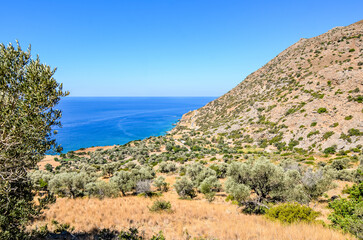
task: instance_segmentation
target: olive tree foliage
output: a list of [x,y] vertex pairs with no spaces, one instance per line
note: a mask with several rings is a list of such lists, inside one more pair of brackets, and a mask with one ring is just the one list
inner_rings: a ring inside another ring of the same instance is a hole
[[177,167],[176,163],[169,161],[167,162],[161,162],[159,165],[159,171],[163,173],[168,173],[177,171],[178,168]]
[[175,182],[174,186],[175,190],[181,198],[192,198],[196,197],[196,194],[193,183],[188,177],[184,176],[182,178]]
[[213,201],[216,192],[220,191],[223,187],[217,177],[217,172],[210,168],[206,167],[199,163],[194,163],[187,166],[185,170],[186,175],[176,182],[174,186],[178,194],[183,198],[189,197],[190,198],[194,198],[196,195],[196,189],[204,194],[208,201]]
[[161,176],[160,176],[153,181],[153,185],[157,188],[158,191],[167,192],[169,188],[169,184],[166,182],[165,181],[165,177]]
[[96,197],[102,199],[106,197],[117,197],[119,194],[119,190],[117,186],[114,183],[110,182],[106,182],[101,180],[97,180],[94,182],[92,182],[88,183],[85,187],[86,193],[89,197],[90,196]]
[[216,176],[210,176],[206,178],[205,178],[199,187],[199,191],[204,194],[205,198],[210,202],[211,202],[214,200],[216,192],[220,191],[222,187],[221,183],[219,181]]
[[52,127],[60,126],[61,111],[54,108],[63,96],[69,93],[62,91],[62,86],[53,77],[56,69],[41,63],[38,56],[35,60],[31,59],[30,48],[27,52],[23,51],[18,43],[16,48],[11,43],[7,46],[0,44],[0,239],[7,239],[25,238],[24,227],[29,220],[40,212],[33,203],[33,197],[32,186],[27,175],[28,170],[34,168],[48,150],[56,148]]
[[94,182],[95,182],[95,178],[89,175],[88,173],[84,172],[76,173],[78,172],[63,172],[65,173],[61,173],[54,175],[54,177],[49,181],[48,186],[49,191],[54,194],[62,196],[74,198],[79,197],[85,196],[86,194],[86,188],[87,184]]
[[116,170],[120,167],[120,164],[116,162],[112,162],[112,163],[105,164],[101,167],[103,175],[106,176],[111,177]]
[[29,173],[28,176],[29,176],[33,186],[36,190],[48,190],[48,185],[49,181],[53,178],[54,174],[48,171],[36,170],[34,171]]
[[242,205],[253,202],[257,206],[262,206],[266,207],[266,203],[271,202],[295,201],[306,204],[322,195],[326,191],[332,187],[332,178],[329,172],[322,169],[314,171],[310,168],[307,169],[301,168],[294,164],[290,166],[285,162],[280,165],[276,165],[265,159],[262,158],[255,161],[248,161],[244,163],[237,162],[233,162],[228,168],[227,174],[228,178],[225,185],[226,192],[232,195],[234,199]]
[[151,168],[147,167],[142,167],[140,168],[135,168],[130,171],[124,171],[116,172],[113,177],[110,178],[110,182],[115,184],[125,197],[126,193],[126,192],[135,191],[138,183],[147,180],[151,180],[155,177],[155,173]]
[[202,164],[198,163],[194,163],[192,164],[187,166],[186,171],[186,176],[188,176],[191,180],[193,182],[194,186],[198,188],[203,181],[209,177],[214,176],[216,177],[216,171],[215,171],[210,168],[204,167]]

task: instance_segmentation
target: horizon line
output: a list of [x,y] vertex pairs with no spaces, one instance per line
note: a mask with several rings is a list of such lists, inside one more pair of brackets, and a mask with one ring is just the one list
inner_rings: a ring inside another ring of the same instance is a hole
[[74,96],[68,95],[70,96],[65,96],[68,97],[221,97],[219,96]]

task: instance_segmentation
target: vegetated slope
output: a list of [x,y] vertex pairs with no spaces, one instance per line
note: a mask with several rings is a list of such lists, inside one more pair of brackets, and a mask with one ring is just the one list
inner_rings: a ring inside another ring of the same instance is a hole
[[283,149],[295,147],[310,150],[328,151],[353,149],[362,144],[363,116],[363,20],[346,27],[337,27],[319,36],[308,39],[302,39],[282,52],[264,66],[250,75],[232,90],[198,110],[185,114],[173,132],[178,134],[187,132],[191,129],[201,131],[205,136],[222,135],[241,142],[256,143],[263,147],[271,145]]

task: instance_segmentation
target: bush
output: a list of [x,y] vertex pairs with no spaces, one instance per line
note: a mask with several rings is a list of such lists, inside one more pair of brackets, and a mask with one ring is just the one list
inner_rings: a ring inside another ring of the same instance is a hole
[[174,184],[174,187],[176,191],[181,198],[188,198],[188,197],[192,199],[192,198],[196,197],[196,191],[195,193],[193,182],[188,178],[184,176]]
[[338,228],[342,229],[347,232],[349,232],[353,234],[360,239],[363,239],[363,183],[361,183],[352,186],[352,187],[347,189],[346,192],[349,193],[348,199],[345,198],[341,199],[337,199],[329,203],[329,207],[335,211],[329,215],[328,219],[332,221],[332,226]]
[[159,176],[158,178],[154,180],[153,184],[157,189],[158,191],[167,192],[169,188],[169,184],[165,182],[165,178],[163,176]]
[[124,196],[126,195],[126,192],[132,191],[136,192],[137,183],[142,181],[151,180],[153,179],[155,174],[152,170],[152,169],[145,167],[138,168],[140,169],[135,168],[130,171],[123,171],[117,172],[112,178],[111,176],[110,182],[112,182],[116,184]]
[[289,224],[297,222],[304,222],[309,223],[314,222],[316,218],[321,214],[306,206],[295,203],[286,203],[284,204],[278,205],[271,208],[266,211],[266,216],[271,219],[277,220],[284,223],[289,223]]
[[163,211],[168,212],[172,212],[171,205],[172,204],[168,201],[162,200],[157,200],[155,201],[154,201],[152,206],[150,207],[149,208],[150,211],[155,212],[159,212]]
[[215,194],[215,192],[220,190],[221,189],[221,185],[216,176],[212,176],[207,178],[201,183],[201,184],[199,188],[200,192],[204,194],[205,198],[210,202],[211,202],[214,200],[216,192]]
[[239,203],[240,206],[250,195],[251,191],[251,190],[248,186],[234,182],[232,178],[229,178],[226,183],[226,192],[230,194],[233,198],[233,199]]
[[187,167],[186,174],[192,181],[195,187],[199,187],[202,182],[207,178],[212,176],[216,176],[216,171],[215,171],[210,168],[205,167],[199,163],[195,163],[188,166]]
[[351,115],[347,116],[343,119],[348,120],[350,120],[354,117]]
[[177,167],[175,163],[173,162],[161,162],[159,165],[159,171],[162,173],[168,173],[177,171]]
[[45,170],[47,170],[49,172],[53,172],[53,166],[51,164],[47,163],[45,166]]
[[316,130],[317,131],[312,131],[307,134],[307,138],[311,137],[312,136],[320,133],[320,131]]
[[334,154],[336,151],[337,146],[335,145],[332,146],[324,149],[323,153],[326,154]]
[[344,159],[334,159],[332,163],[331,162],[331,167],[338,171],[341,170],[345,169],[349,167],[349,164],[350,160],[346,158],[342,158]]
[[229,166],[225,163],[220,163],[222,164],[214,164],[210,166],[210,170],[211,169],[215,171],[218,178],[225,178],[226,176],[227,170],[227,166]]
[[118,163],[114,162],[113,163],[105,164],[101,167],[102,172],[104,176],[111,177],[116,170],[118,169],[119,165]]
[[319,108],[317,111],[319,114],[327,112],[327,109],[325,108]]
[[117,197],[119,194],[119,190],[117,186],[114,183],[110,182],[107,183],[107,182],[100,180],[99,180],[95,182],[92,182],[86,185],[86,191],[89,196],[93,196],[102,199],[106,197]]
[[140,180],[142,181],[138,181],[136,185],[136,193],[139,194],[145,194],[145,196],[152,196],[151,185],[150,187],[151,180]]
[[363,135],[363,132],[360,132],[360,130],[352,128],[353,129],[349,129],[348,132],[349,136],[359,136]]
[[[121,231],[121,232],[118,237],[118,239],[123,240],[146,240],[147,238],[146,239],[142,233],[140,236],[138,229],[136,228],[131,227],[128,231]],[[150,239],[151,240],[165,240],[165,237],[164,237],[162,232],[160,231],[157,235],[153,235]]]
[[332,131],[330,131],[323,134],[323,139],[325,139],[325,140],[329,138],[333,135],[334,135],[334,132]]

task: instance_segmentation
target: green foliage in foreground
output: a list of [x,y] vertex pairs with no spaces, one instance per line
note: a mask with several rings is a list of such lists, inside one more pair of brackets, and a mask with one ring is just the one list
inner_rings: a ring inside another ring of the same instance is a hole
[[87,233],[70,233],[75,229],[68,224],[61,224],[55,221],[52,222],[55,228],[53,232],[49,231],[48,225],[43,226],[38,229],[32,231],[31,236],[30,234],[29,239],[34,240],[62,239],[89,239],[112,240],[166,240],[162,232],[162,231],[154,235],[150,238],[146,238],[144,234],[139,232],[138,228],[134,227],[130,227],[128,230],[124,230],[120,232],[106,228],[104,229],[95,229],[94,231]]
[[308,223],[312,222],[316,221],[315,220],[320,214],[309,207],[295,203],[283,203],[285,204],[278,205],[271,208],[266,211],[266,216],[271,219],[276,220],[278,220],[284,223],[306,222]]
[[332,221],[332,225],[337,228],[340,228],[347,232],[349,232],[353,234],[360,239],[363,239],[363,183],[359,183],[346,190],[349,194],[348,198],[337,199],[330,203],[329,207],[335,211],[329,215],[328,219]]
[[[122,240],[146,240],[147,238],[140,234],[139,233],[137,228],[129,228],[129,230],[127,231],[122,231],[119,236],[119,239]],[[162,232],[159,232],[158,234],[151,237],[150,240],[165,240],[165,237],[164,237]]]
[[26,239],[25,226],[29,220],[38,215],[46,200],[42,201],[40,207],[36,206],[33,201],[34,192],[26,171],[34,168],[48,150],[52,149],[57,150],[52,127],[60,126],[61,111],[54,109],[62,97],[69,93],[62,91],[62,86],[53,77],[55,70],[44,64],[41,64],[39,58],[35,60],[31,59],[30,49],[26,52],[22,51],[18,43],[17,49],[10,44],[6,47],[0,43],[0,168],[0,239]]

